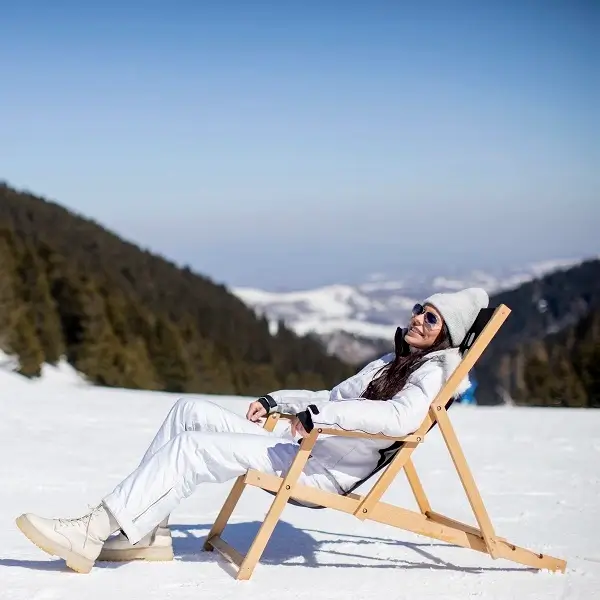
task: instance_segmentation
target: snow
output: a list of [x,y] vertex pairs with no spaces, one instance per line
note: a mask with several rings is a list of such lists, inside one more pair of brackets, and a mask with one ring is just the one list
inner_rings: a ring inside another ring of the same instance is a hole
[[274,324],[281,318],[299,335],[305,335],[309,333],[326,334],[342,331],[367,337],[382,338],[393,336],[397,326],[368,322],[364,312],[386,311],[386,306],[380,302],[371,299],[363,294],[356,288],[346,285],[332,285],[311,290],[288,292],[271,292],[250,288],[239,288],[235,290],[236,295],[259,314],[267,314],[271,319],[271,332],[277,331]]
[[482,287],[490,294],[512,289],[550,272],[575,266],[580,263],[582,259],[558,259],[528,264],[521,268],[504,270],[495,273],[478,270],[456,274],[452,276],[441,274],[432,278],[421,276],[389,277],[382,273],[373,274],[363,283],[356,285],[334,284],[312,289],[288,291],[267,291],[254,288],[242,287],[232,288],[232,292],[257,313],[267,317],[274,332],[276,322],[282,320],[300,336],[310,333],[327,336],[340,331],[372,339],[392,339],[397,326],[405,324],[414,303],[422,300],[435,292],[450,292],[473,286]]
[[235,293],[245,302],[260,307],[274,302],[284,304],[302,304],[306,310],[313,310],[330,317],[347,316],[350,312],[350,305],[362,308],[368,308],[372,305],[369,299],[359,294],[355,288],[345,285],[332,285],[312,290],[291,292],[268,292],[251,288],[238,288]]
[[[253,600],[361,598],[418,599],[589,599],[600,596],[600,507],[597,500],[600,493],[600,411],[587,410],[454,406],[450,413],[498,535],[513,543],[568,560],[566,574],[536,572],[505,560],[494,561],[488,556],[329,510],[312,510],[288,506],[250,582],[237,582],[230,567],[218,554],[201,552],[202,542],[231,486],[208,484],[182,503],[171,518],[176,560],[169,563],[99,563],[88,576],[72,573],[59,558],[48,556],[24,538],[13,522],[20,513],[29,511],[48,516],[78,516],[95,504],[134,467],[176,397],[166,393],[95,388],[63,364],[57,369],[45,368],[43,378],[32,383],[9,371],[0,368],[0,456],[0,517],[2,524],[0,560],[0,598],[8,600],[60,600],[243,598]],[[476,524],[437,429],[413,456],[435,511]],[[247,489],[223,537],[244,552],[265,515],[272,497],[258,489]],[[397,478],[383,499],[411,508],[416,507],[404,477]],[[242,415],[249,399],[212,396],[212,400]]]
[[298,335],[305,335],[311,333],[315,333],[321,335],[325,335],[336,332],[341,331],[368,338],[385,339],[392,339],[395,333],[397,326],[393,325],[385,325],[350,319],[338,319],[330,318],[324,321],[317,317],[310,319],[304,319],[293,328]]
[[367,283],[360,284],[358,289],[364,292],[389,291],[395,291],[403,289],[405,287],[405,283],[401,281],[375,281]]
[[[581,263],[581,260],[571,259],[557,259],[555,260],[550,260],[533,263],[527,266],[529,270],[539,277],[544,275],[550,272],[567,269],[575,266]],[[593,256],[589,258],[598,258],[598,256]]]
[[67,361],[63,359],[56,365],[52,365],[44,364],[42,367],[42,372],[40,380],[33,380],[42,383],[46,386],[51,385],[61,385],[65,384],[82,385],[87,385],[85,376],[77,372]]

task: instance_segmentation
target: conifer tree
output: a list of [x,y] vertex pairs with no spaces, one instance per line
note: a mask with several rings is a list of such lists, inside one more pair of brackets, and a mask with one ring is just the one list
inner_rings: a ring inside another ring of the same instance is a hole
[[151,330],[147,342],[150,356],[158,378],[162,385],[164,390],[171,392],[183,392],[187,391],[192,372],[191,367],[186,359],[182,340],[177,330],[167,318],[158,315]]
[[19,372],[30,377],[39,375],[44,358],[43,352],[35,331],[32,325],[31,306],[25,303],[19,294],[20,283],[17,268],[19,253],[18,243],[15,237],[10,231],[3,229],[0,232],[0,346],[10,354],[18,357],[19,366]]
[[60,322],[56,305],[52,297],[44,263],[38,256],[30,244],[25,243],[20,257],[18,270],[20,278],[20,294],[24,301],[30,308],[31,325],[42,349],[45,361],[52,364],[57,363],[65,351]]

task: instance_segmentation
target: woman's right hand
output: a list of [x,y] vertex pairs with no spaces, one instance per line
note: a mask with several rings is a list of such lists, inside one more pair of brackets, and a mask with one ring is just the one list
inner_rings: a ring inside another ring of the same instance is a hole
[[259,421],[267,415],[267,412],[263,405],[258,401],[254,401],[250,403],[246,416],[248,420],[255,423]]

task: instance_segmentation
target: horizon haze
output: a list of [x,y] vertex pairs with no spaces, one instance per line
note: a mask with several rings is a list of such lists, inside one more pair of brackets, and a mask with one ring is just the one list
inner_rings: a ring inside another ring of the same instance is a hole
[[57,6],[34,0],[5,6],[0,24],[0,71],[3,83],[1,179],[100,222],[123,237],[230,287],[305,288],[336,282],[359,282],[375,272],[432,274],[475,269],[505,269],[545,260],[586,258],[600,254],[600,35],[600,5],[581,0],[565,4],[501,2],[393,6],[386,2],[289,5],[226,1],[210,7],[186,0],[171,6],[150,3],[82,3],[66,0]]

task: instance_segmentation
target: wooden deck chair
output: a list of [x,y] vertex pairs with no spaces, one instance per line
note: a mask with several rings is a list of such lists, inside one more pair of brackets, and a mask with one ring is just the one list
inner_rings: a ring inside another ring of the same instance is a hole
[[[369,519],[428,537],[488,554],[494,559],[503,558],[534,568],[565,572],[566,561],[519,547],[497,536],[448,415],[448,409],[458,385],[472,368],[510,313],[510,309],[504,305],[481,311],[461,347],[463,359],[431,404],[428,414],[417,431],[410,435],[399,438],[315,427],[301,442],[299,452],[286,474],[282,477],[251,470],[237,479],[205,541],[204,550],[216,550],[239,568],[235,579],[246,580],[250,578],[286,505],[291,503],[309,508],[329,508],[351,514],[361,520]],[[390,440],[390,447],[373,473],[342,495],[324,491],[296,483],[319,435],[337,435]],[[411,458],[413,452],[437,423],[475,516],[478,527],[457,521],[432,510]],[[259,487],[275,496],[264,520],[246,555],[242,555],[228,544],[221,536],[246,485]],[[380,500],[402,468],[406,475],[420,512],[408,510]],[[378,472],[382,474],[365,496],[352,491]],[[272,432],[279,418],[292,418],[274,412],[266,419],[265,428]]]

